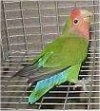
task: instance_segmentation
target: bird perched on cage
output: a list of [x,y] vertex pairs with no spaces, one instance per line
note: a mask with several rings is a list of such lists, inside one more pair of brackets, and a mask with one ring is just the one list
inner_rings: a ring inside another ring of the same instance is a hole
[[36,59],[32,61],[32,64],[26,66],[14,75],[13,77],[18,76],[22,76],[26,77],[31,75],[33,79],[32,80],[31,82],[29,81],[31,87],[34,83],[35,82],[37,82],[35,87],[32,91],[28,98],[28,102],[31,104],[35,103],[38,100],[47,92],[52,88],[55,86],[57,86],[67,81],[71,82],[72,83],[77,83],[78,81],[78,76],[82,63],[85,59],[87,55],[89,40],[90,18],[92,15],[92,13],[86,10],[76,8],[74,9],[73,9],[70,15],[67,19],[66,23],[64,27],[61,35],[51,43],[46,46],[39,56],[35,58]]

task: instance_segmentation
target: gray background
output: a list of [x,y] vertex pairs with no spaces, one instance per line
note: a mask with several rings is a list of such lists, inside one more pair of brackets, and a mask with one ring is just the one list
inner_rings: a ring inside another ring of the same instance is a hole
[[[80,77],[90,77],[92,78],[91,82],[92,83],[87,85],[89,92],[88,90],[84,92],[79,89],[74,90],[70,89],[74,85],[69,85],[69,83],[64,84],[58,87],[53,89],[44,97],[33,106],[28,105],[27,102],[27,93],[24,97],[22,104],[18,105],[20,104],[18,102],[22,95],[26,85],[25,84],[26,79],[20,80],[19,78],[11,81],[9,87],[3,92],[2,93],[1,100],[1,104],[2,108],[25,108],[48,109],[98,109],[99,105],[98,106],[99,90],[99,42],[99,22],[100,24],[99,17],[99,0],[86,0],[88,1],[81,0],[83,1],[79,0],[77,2],[73,1],[48,1],[10,1],[6,0],[8,1],[3,1],[1,7],[1,26],[2,48],[2,79],[2,91],[4,90],[4,84],[6,84],[9,77],[23,67],[22,65],[24,64],[28,64],[30,63],[26,60],[30,60],[41,52],[45,45],[54,40],[61,32],[62,28],[65,23],[67,15],[68,17],[70,12],[75,6],[85,9],[87,9],[93,12],[94,14],[92,25],[90,44],[89,49],[88,56],[86,61],[82,66],[80,73]],[[65,89],[64,91],[61,89]],[[60,93],[61,95],[58,94]]]

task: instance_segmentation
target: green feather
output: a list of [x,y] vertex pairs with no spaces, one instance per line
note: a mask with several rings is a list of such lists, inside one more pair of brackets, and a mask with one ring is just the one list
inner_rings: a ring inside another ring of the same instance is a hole
[[66,82],[66,80],[71,82],[75,82],[73,83],[77,82],[79,70],[80,70],[80,65],[82,64],[77,64],[59,73],[58,74],[46,79],[39,81],[36,86],[35,89],[34,88],[31,94],[28,99],[28,101],[31,105],[32,104],[42,97],[45,93],[51,89],[52,87],[60,85],[62,83]]
[[[43,65],[43,67],[58,67],[62,68],[71,66],[72,65],[77,63],[81,63],[85,58],[87,54],[88,45],[88,41],[85,39],[81,37],[78,37],[74,35],[70,35],[73,36],[75,37],[68,37],[64,36],[58,38],[46,47],[42,53],[44,54],[44,56],[42,57],[41,61],[42,60],[41,62],[45,63]],[[48,60],[46,55],[45,57],[46,54],[47,56],[50,52],[51,56],[49,56]]]
[[[71,82],[76,83],[78,79],[78,75],[79,73],[80,67],[85,58],[86,58],[87,54],[88,46],[89,42],[83,37],[82,36],[72,32],[70,29],[71,29],[71,21],[69,17],[68,20],[63,29],[62,34],[62,35],[58,37],[58,38],[51,43],[46,46],[39,56],[40,57],[38,61],[38,67],[42,67],[42,69],[44,69],[48,68],[52,70],[52,68],[56,70],[56,69],[60,71],[61,70],[65,68],[64,73],[62,71],[58,73],[56,73],[52,71],[52,74],[48,73],[47,74],[43,79],[37,82],[35,89],[34,88],[28,99],[28,102],[31,104],[35,102],[40,98],[48,91],[53,87],[60,84],[66,82],[64,81],[68,81]],[[47,75],[50,75],[48,79],[48,77]],[[47,76],[47,79],[46,77]]]

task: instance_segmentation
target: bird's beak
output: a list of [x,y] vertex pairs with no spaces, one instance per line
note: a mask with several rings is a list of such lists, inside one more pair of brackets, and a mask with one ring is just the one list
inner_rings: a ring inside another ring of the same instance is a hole
[[93,15],[93,13],[87,10],[81,10],[81,13],[83,17],[86,22],[90,23],[91,19],[91,18]]

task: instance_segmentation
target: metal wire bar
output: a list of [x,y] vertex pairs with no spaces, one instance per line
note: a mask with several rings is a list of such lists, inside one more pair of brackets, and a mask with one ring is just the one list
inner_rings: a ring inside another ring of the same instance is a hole
[[[44,105],[62,105],[63,107],[63,103],[59,103],[58,102],[54,103],[42,103],[43,106]],[[77,105],[75,106],[80,105],[87,105],[87,103],[67,103],[67,105]],[[17,104],[16,105],[20,103],[17,102],[8,102],[13,105],[13,104]],[[100,103],[95,102],[97,103],[90,103],[90,105],[98,105]],[[23,102],[21,103],[27,105],[27,102]],[[7,104],[7,102],[2,102],[3,104]],[[41,103],[36,103],[36,105],[40,105]]]
[[[56,97],[44,97],[44,99],[66,99],[66,97],[60,97],[54,96]],[[21,96],[2,96],[2,98],[22,98]],[[76,96],[78,97],[68,97],[68,99],[76,99],[74,98],[78,99],[76,98],[82,99],[80,98],[86,99],[87,98],[88,100],[88,97],[80,97]],[[98,99],[98,97],[91,97],[91,99]],[[23,98],[24,100],[26,98],[27,100],[28,96],[26,96],[24,97]],[[100,98],[100,97],[99,96],[99,98]]]
[[[19,84],[21,85],[10,85],[7,87],[16,87],[14,86],[19,87],[25,87],[26,85]],[[68,85],[64,86],[66,85],[62,85],[58,87],[63,88],[68,88],[70,86]],[[16,83],[20,81],[18,80],[14,81],[12,81],[12,83],[15,82]],[[93,85],[93,87],[97,87],[95,86],[99,87],[100,85],[96,84],[98,85]],[[99,80],[93,80],[93,82],[99,82]],[[23,83],[27,80],[22,80],[21,83]],[[73,86],[74,85],[70,85],[71,89]],[[4,85],[2,85],[0,86],[4,87]],[[6,81],[1,81],[4,82],[8,82]],[[91,86],[89,85],[88,85],[86,86]],[[29,86],[27,86],[27,87],[28,87]],[[45,98],[45,97],[44,96],[44,98]]]
[[57,27],[57,31],[58,35],[60,35],[60,31],[59,26],[60,28],[59,24],[59,20],[58,7],[58,3],[59,2],[55,1],[55,5],[56,15]]
[[37,0],[38,8],[39,20],[41,32],[40,34],[41,34],[42,47],[42,50],[44,48],[44,44],[43,33],[43,28],[42,30],[43,26],[41,18],[42,18],[40,6],[39,0],[38,2]]
[[[38,7],[39,19],[41,32],[41,36],[42,46],[42,50],[44,47],[44,43],[43,32],[43,28],[42,30],[43,26],[42,22],[41,18],[42,18],[40,5],[39,1],[37,1]],[[43,100],[43,96],[42,99],[40,103],[41,103],[38,108],[40,110]]]
[[[2,8],[3,12],[5,21],[6,30],[6,34],[7,38],[6,36],[7,47],[8,45],[7,50],[9,50],[9,41],[8,34],[8,30],[7,26],[8,28],[7,23],[6,17],[7,19],[5,9],[5,5],[2,0],[2,6],[3,10]],[[8,54],[6,55],[2,50],[3,53],[3,58],[5,61],[8,57]],[[2,44],[2,49],[4,48]],[[6,53],[7,53],[7,52],[6,51]]]
[[[77,1],[75,0],[74,3],[75,1],[75,6],[66,6],[68,7],[62,6],[64,7],[61,6],[58,8],[62,9],[66,9],[70,8],[77,7],[77,3]],[[84,5],[78,6],[80,8],[86,7],[90,7],[95,6],[95,7],[99,5],[95,4],[97,5],[93,5],[87,4],[89,5]],[[51,10],[56,8],[54,7],[55,8],[51,7],[44,7],[40,9],[42,10],[51,9]],[[7,12],[11,12],[16,11],[14,12],[19,11],[20,11],[20,9],[16,9],[10,10],[11,9],[5,11]],[[26,8],[29,10],[37,10],[37,9],[33,7],[31,8]],[[5,1],[4,3],[6,3]],[[25,10],[24,8],[23,10]],[[57,2],[58,2],[58,1],[57,0]]]
[[[63,109],[64,111],[66,108],[66,104],[68,101],[68,95],[70,91],[70,86],[68,87],[68,91],[66,91],[66,95],[64,104]],[[70,85],[70,83],[68,84]],[[68,107],[67,108],[68,110]]]
[[44,95],[41,100],[40,104],[38,108],[40,110],[44,99]]
[[[89,93],[90,91],[73,91],[75,92],[72,91],[67,92],[70,93],[79,93],[77,92],[81,93],[84,92]],[[51,91],[48,93],[65,93],[66,95],[66,91]],[[7,92],[25,92],[22,90],[23,91],[19,90],[21,91],[17,90],[16,91],[14,90],[10,91],[4,91]],[[100,91],[92,91],[90,92],[95,93],[96,93],[100,92]],[[30,91],[25,91],[28,92],[32,92]]]
[[[22,6],[22,1],[20,1],[20,8],[22,20],[23,30],[24,38],[25,42],[25,46],[26,52],[28,51],[27,46],[27,41],[25,28],[24,21],[23,13]],[[26,54],[27,56],[27,53]]]
[[[93,44],[94,48],[93,61],[93,66],[92,64],[93,68],[92,66],[91,79],[91,85],[90,83],[91,88],[89,94],[88,105],[88,109],[90,109],[90,104],[92,100],[91,101],[93,87],[92,84],[93,86],[93,80],[94,76],[92,75],[95,75],[95,70],[94,72],[95,68],[94,65],[95,67],[95,61],[96,55],[95,57],[96,50],[95,49],[96,45],[96,41],[94,41]],[[95,2],[96,1],[92,0],[93,8],[93,13],[95,13],[95,7],[94,6]],[[95,32],[96,28],[95,29],[95,23],[94,25],[94,40],[96,40],[95,36],[96,36]],[[95,22],[95,16],[93,16],[93,18],[94,24]]]
[[[5,6],[5,10],[4,10],[6,17],[7,24],[6,28],[8,29],[8,33],[11,31],[16,31],[24,28],[24,29],[23,33],[13,33],[11,32],[7,38],[7,39],[11,40],[24,37],[24,40],[19,42],[18,40],[13,42],[9,42],[8,45],[10,47],[22,47],[22,46],[26,45],[26,47],[22,49],[22,48],[19,49],[21,50],[13,49],[8,49],[9,57],[11,59],[7,59],[2,65],[2,86],[1,84],[2,90],[6,82],[7,84],[7,80],[11,77],[12,73],[16,73],[20,68],[23,68],[23,66],[18,66],[20,67],[16,69],[17,63],[19,60],[21,60],[21,64],[29,64],[31,63],[27,62],[28,58],[39,54],[42,50],[45,44],[46,42],[46,44],[50,43],[51,38],[58,35],[61,27],[63,27],[64,23],[66,17],[70,15],[65,12],[69,12],[69,8],[70,10],[76,6],[70,4],[66,7],[65,3],[73,3],[78,6],[75,7],[85,8],[91,10],[92,6],[93,7],[95,8],[99,6],[99,4],[93,4],[92,1],[83,2],[78,0],[78,2],[76,1],[53,1],[51,4],[51,1],[35,1],[37,8],[31,7],[33,6],[24,7],[24,3],[25,2],[26,2],[25,5],[28,2],[34,2],[34,1],[10,1],[4,1]],[[97,27],[99,23],[97,19],[97,17],[91,25],[96,27],[90,32],[93,34],[92,37],[89,42],[91,43],[89,49],[88,57],[86,62],[82,66],[80,72],[81,75],[78,76],[82,78],[85,77],[91,77],[91,73],[93,73],[93,78],[92,82],[96,84],[92,84],[92,88],[96,90],[87,91],[89,90],[84,91],[76,90],[74,91],[69,89],[74,87],[72,86],[74,85],[63,84],[56,88],[52,90],[39,101],[37,101],[35,105],[36,109],[50,108],[55,109],[72,109],[76,108],[76,109],[80,108],[89,109],[95,108],[93,109],[98,109],[98,104],[100,104],[96,101],[99,97],[98,94],[100,91],[98,91],[99,85],[99,80],[94,78],[98,78],[100,76],[99,73],[99,67],[98,63],[99,55],[99,46],[94,46],[93,44],[94,42],[98,43],[99,39],[97,36],[99,32],[99,30]],[[21,104],[19,105],[18,101],[21,97],[21,96],[24,92],[25,87],[29,87],[25,85],[26,79],[23,79],[22,81],[15,79],[17,80],[12,80],[10,85],[8,86],[8,90],[4,90],[7,95],[2,94],[2,109],[12,108],[19,107],[17,108],[27,109],[31,109],[35,108],[28,105],[27,106],[27,101],[28,95],[25,95]],[[41,39],[42,46],[41,50],[34,49],[29,49],[28,47],[33,44],[34,38],[34,37],[38,35]],[[27,32],[26,28],[34,31],[33,27],[34,28],[39,28],[40,26],[40,29],[37,33]],[[9,5],[9,3],[16,6],[16,2],[18,6],[14,9],[14,7],[10,8],[10,6],[7,10],[7,8]],[[13,13],[20,12],[21,10],[21,16],[14,16]],[[95,11],[92,13],[94,13],[96,17],[100,13]],[[29,36],[33,36],[32,41],[28,41],[29,37]],[[33,15],[28,14],[28,13],[32,11],[33,13],[34,9],[36,12],[35,11]],[[55,30],[54,30],[50,32],[49,31],[50,26],[52,30],[55,26]],[[85,94],[81,96],[75,95],[78,93],[83,94],[83,93]],[[24,56],[24,59],[23,54],[27,51],[28,51],[27,55]],[[30,21],[31,18],[34,21],[25,23],[27,21],[25,20]],[[75,101],[75,99],[77,99],[81,100],[81,102]],[[27,15],[24,15],[24,11],[28,12]],[[90,83],[85,86],[90,87],[91,85]],[[30,93],[32,91],[26,91],[26,93]],[[72,93],[72,97],[68,95]],[[18,24],[22,21],[23,22],[22,24]],[[37,19],[39,19],[39,23],[38,24]],[[95,58],[94,55],[94,49],[95,51]],[[45,31],[44,28],[48,30]],[[93,38],[93,35],[95,39],[91,39]],[[17,96],[17,93],[21,93],[19,94]],[[49,40],[46,39],[49,37]],[[95,65],[94,62],[94,58],[95,60]],[[48,3],[50,3],[49,5],[48,7]],[[11,17],[9,16],[11,13]],[[13,88],[17,88],[16,90]],[[16,83],[21,82],[18,84]],[[42,21],[45,20],[44,22]]]

